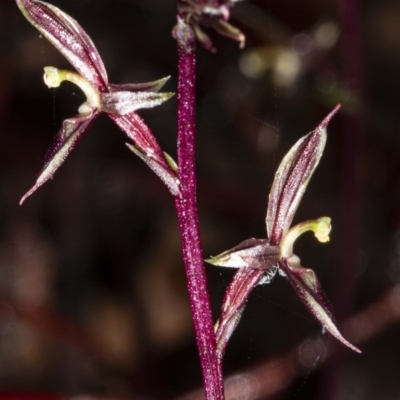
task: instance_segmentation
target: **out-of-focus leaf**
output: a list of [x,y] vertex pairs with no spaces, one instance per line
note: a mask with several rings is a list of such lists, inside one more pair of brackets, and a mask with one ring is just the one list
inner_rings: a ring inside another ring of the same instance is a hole
[[226,291],[223,301],[221,311],[221,315],[216,328],[216,337],[218,354],[221,359],[225,351],[227,343],[238,324],[241,318],[247,300],[249,295],[255,286],[259,283],[266,271],[262,269],[244,268],[240,268],[237,272],[230,283]]

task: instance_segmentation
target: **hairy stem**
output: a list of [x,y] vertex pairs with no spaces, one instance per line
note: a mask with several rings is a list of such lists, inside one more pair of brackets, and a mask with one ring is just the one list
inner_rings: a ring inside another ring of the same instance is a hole
[[178,23],[174,30],[174,36],[177,41],[178,51],[178,163],[180,186],[180,193],[175,200],[179,223],[182,245],[183,255],[186,271],[190,301],[197,343],[202,370],[206,396],[206,400],[223,400],[224,396],[222,374],[216,351],[216,342],[213,324],[200,239],[196,200],[195,151],[195,80],[196,46],[194,34],[191,27],[178,17]]

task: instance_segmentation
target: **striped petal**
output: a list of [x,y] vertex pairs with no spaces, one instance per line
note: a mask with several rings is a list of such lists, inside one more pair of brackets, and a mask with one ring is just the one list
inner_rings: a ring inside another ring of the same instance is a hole
[[262,268],[264,270],[277,263],[280,257],[280,252],[278,246],[269,246],[267,239],[260,239],[250,238],[231,249],[209,259],[204,261],[217,266],[232,268],[250,268],[255,269]]
[[106,71],[102,60],[97,50],[89,36],[75,20],[65,13],[53,5],[37,0],[16,0],[18,6],[29,22],[37,29],[61,52],[80,74],[85,78],[100,92],[108,91],[108,80]]
[[163,78],[155,81],[142,83],[112,84],[111,82],[109,85],[111,92],[120,91],[124,91],[137,92],[141,91],[148,92],[158,92],[165,84],[170,78],[170,76]]
[[258,284],[263,277],[266,271],[263,269],[241,268],[237,272],[230,283],[226,291],[223,301],[220,318],[216,326],[216,333],[217,351],[219,359],[221,360],[225,352],[226,346],[231,336],[239,323],[249,296],[251,292]]
[[355,351],[361,353],[359,349],[346,340],[339,331],[334,320],[330,303],[325,294],[313,270],[304,268],[302,266],[291,263],[289,259],[282,259],[279,264],[287,279],[305,306],[319,323],[338,340],[346,346]]
[[80,115],[76,117],[64,120],[60,131],[59,131],[53,144],[46,156],[45,161],[45,165],[39,175],[35,185],[21,198],[20,205],[41,186],[50,179],[65,160],[75,146],[77,142],[87,130],[97,117],[99,114],[99,110],[92,110],[91,112],[85,115]]
[[271,245],[277,245],[281,240],[283,235],[288,230],[311,177],[320,160],[325,146],[327,134],[326,128],[329,122],[340,107],[339,103],[317,127],[315,130],[302,138],[291,148],[282,161],[275,175],[275,178],[270,192],[266,218],[267,235]]
[[120,116],[130,113],[143,108],[152,108],[161,104],[166,101],[174,95],[174,93],[162,92],[162,93],[150,91],[141,91],[137,92],[127,91],[117,91],[119,92],[105,93],[101,94],[101,107],[102,111]]

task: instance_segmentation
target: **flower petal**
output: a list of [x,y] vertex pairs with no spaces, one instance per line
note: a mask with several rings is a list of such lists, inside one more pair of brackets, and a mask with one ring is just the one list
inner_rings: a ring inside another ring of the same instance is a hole
[[139,115],[133,112],[121,116],[110,113],[107,114],[120,128],[133,142],[139,150],[148,156],[152,155],[155,159],[156,158],[167,167],[168,165],[163,152],[150,129]]
[[267,234],[271,244],[275,245],[279,243],[284,233],[288,230],[309,181],[321,157],[326,141],[326,129],[329,122],[340,107],[339,103],[317,127],[315,130],[302,138],[291,148],[282,161],[276,173],[270,194],[266,218]]
[[177,168],[175,163],[170,156],[162,151],[152,132],[139,115],[135,113],[131,113],[121,116],[120,116],[109,113],[107,115],[121,128],[135,145],[127,145],[130,149],[147,163],[148,165],[162,180],[166,184],[173,195],[177,195],[179,192],[179,183],[176,172]]
[[170,167],[166,168],[164,164],[160,164],[159,161],[145,154],[132,144],[126,143],[127,147],[135,154],[141,158],[149,167],[166,185],[172,194],[172,195],[177,196],[179,193],[179,180],[175,171]]
[[291,262],[290,259],[282,259],[279,264],[290,284],[291,284],[297,295],[311,313],[323,327],[342,343],[351,349],[361,354],[361,351],[346,340],[341,334],[336,326],[332,312],[332,308],[313,270],[304,268]]
[[277,263],[280,257],[280,252],[278,246],[268,246],[268,239],[260,239],[250,238],[231,249],[204,261],[214,265],[219,266],[233,268],[249,268],[256,269],[260,268],[265,269]]
[[23,196],[20,202],[20,205],[41,186],[53,176],[56,171],[61,165],[74,147],[76,143],[99,115],[99,111],[95,109],[91,113],[64,120],[61,129],[58,133],[52,146],[45,158],[45,165],[40,173],[35,185]]
[[166,101],[174,95],[174,93],[161,93],[150,91],[135,92],[125,91],[106,93],[101,94],[102,111],[118,115],[124,115],[135,111],[142,108],[152,108],[161,104]]
[[56,7],[47,3],[37,0],[16,0],[18,6],[28,21],[46,37],[67,59],[83,77],[87,79],[98,91],[102,92],[108,90],[108,80],[106,71],[102,60],[97,50],[89,36],[78,23],[78,22]]
[[219,358],[222,359],[226,348],[227,343],[237,326],[241,318],[247,300],[254,287],[259,283],[266,271],[265,269],[241,268],[237,272],[230,283],[225,294],[222,305],[220,318],[217,324],[216,332],[217,350]]
[[149,91],[154,92],[158,92],[165,84],[170,78],[170,76],[154,81],[150,82],[140,83],[114,84],[110,83],[109,86],[111,91],[126,91],[137,92],[142,91],[146,92]]
[[269,246],[267,239],[259,239],[251,238],[244,241],[237,246],[217,256],[213,257],[205,261],[214,265],[226,267],[240,268],[229,285],[223,300],[221,311],[221,316],[216,329],[217,347],[218,355],[222,358],[228,341],[239,322],[249,295],[253,288],[260,283],[269,283],[277,270],[276,266],[280,256],[278,246]]

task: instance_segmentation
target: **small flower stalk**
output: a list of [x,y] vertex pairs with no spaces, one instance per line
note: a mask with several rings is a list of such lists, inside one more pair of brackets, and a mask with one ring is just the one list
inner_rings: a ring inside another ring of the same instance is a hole
[[169,78],[165,78],[152,82],[133,84],[115,84],[109,83],[107,73],[103,62],[93,42],[77,21],[56,7],[38,0],[16,0],[18,6],[30,23],[60,51],[73,66],[77,72],[61,70],[51,66],[45,67],[44,82],[50,88],[57,88],[63,81],[68,81],[78,86],[86,96],[86,101],[79,107],[77,116],[64,120],[62,126],[45,158],[44,166],[38,177],[37,182],[21,199],[20,204],[53,176],[56,171],[62,164],[77,142],[102,112],[106,113],[127,135],[134,144],[128,144],[129,148],[147,163],[150,168],[158,175],[174,195],[179,194],[179,183],[174,161],[162,151],[152,132],[141,118],[136,111],[142,108],[151,108],[161,104],[171,97],[174,93],[160,93],[159,91]]
[[293,246],[298,237],[304,233],[309,231],[313,232],[318,241],[324,243],[329,241],[329,234],[331,230],[331,221],[329,217],[323,217],[301,223],[289,229],[295,213],[312,175],[318,164],[325,146],[327,133],[326,129],[329,122],[340,107],[339,104],[313,131],[299,140],[286,155],[277,170],[269,197],[266,219],[267,239],[248,239],[232,249],[205,261],[217,266],[237,268],[238,270],[228,288],[223,301],[220,318],[215,327],[216,331],[218,356],[221,362],[228,341],[240,320],[247,298],[254,287],[259,284],[270,283],[277,272],[288,280],[302,302],[318,322],[339,341],[356,352],[361,352],[343,337],[336,326],[331,305],[320,284],[314,271],[301,266],[299,258],[293,252]]
[[211,52],[215,52],[216,50],[210,37],[204,30],[204,28],[211,28],[221,35],[238,42],[240,47],[243,48],[245,44],[245,36],[241,31],[229,23],[230,13],[230,9],[236,3],[243,0],[178,0],[178,9],[179,17],[191,26],[200,44],[206,49]]

